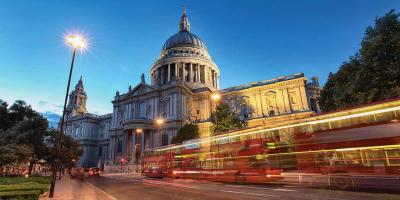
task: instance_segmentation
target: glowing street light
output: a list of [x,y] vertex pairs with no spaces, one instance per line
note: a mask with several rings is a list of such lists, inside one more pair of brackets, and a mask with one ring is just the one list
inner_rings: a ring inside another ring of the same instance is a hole
[[136,130],[136,134],[137,133],[139,134],[143,132],[143,129],[139,128],[137,128]]
[[164,122],[164,120],[160,118],[161,119],[157,119],[156,122],[158,125],[162,125]]
[[74,48],[78,48],[85,49],[87,46],[87,42],[85,38],[80,35],[67,35],[65,39],[67,44]]
[[[65,42],[72,47],[73,47],[73,52],[71,64],[70,69],[65,98],[62,117],[61,116],[60,133],[59,139],[57,144],[56,156],[55,163],[53,163],[53,169],[52,173],[50,189],[49,194],[49,198],[52,198],[54,195],[55,184],[56,174],[57,173],[59,156],[61,148],[61,141],[64,128],[64,121],[66,109],[66,105],[67,103],[70,85],[72,73],[74,65],[74,62],[77,48],[82,49],[83,49],[87,47],[87,41],[80,35],[71,35],[73,34],[69,35],[65,38]],[[60,179],[61,177],[61,168],[60,170]]]
[[[164,123],[164,119],[160,118],[159,119],[155,119],[157,120],[155,121],[158,126],[157,127],[158,131],[158,135],[160,139],[161,142],[161,132],[160,131],[161,127]],[[152,139],[153,143],[152,141],[153,144],[152,144],[154,147],[154,142]]]
[[211,95],[211,99],[214,101],[219,101],[221,98],[220,94],[216,93]]

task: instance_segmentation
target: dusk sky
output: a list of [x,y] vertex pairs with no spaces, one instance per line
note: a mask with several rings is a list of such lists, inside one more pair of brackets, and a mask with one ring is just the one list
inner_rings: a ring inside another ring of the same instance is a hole
[[112,112],[112,100],[117,90],[124,94],[128,89],[129,85],[136,86],[140,81],[141,72],[145,74],[147,83],[150,83],[149,72],[151,66],[157,58],[165,41],[178,31],[178,24],[184,5],[191,25],[191,31],[200,37],[205,42],[211,56],[221,71],[220,83],[222,88],[303,72],[307,77],[318,76],[324,85],[329,72],[336,72],[339,66],[358,51],[366,27],[374,24],[375,17],[382,16],[391,9],[400,10],[400,0],[323,1],[305,0],[281,1],[248,1],[242,0],[194,1],[104,1],[0,0],[0,98],[10,103],[18,99],[24,100],[40,112],[48,112],[61,113],[71,59],[72,50],[65,45],[63,37],[69,33],[79,32],[89,38],[90,44],[87,51],[77,54],[72,83],[72,89],[81,75],[88,95],[88,111],[97,114],[104,114]]

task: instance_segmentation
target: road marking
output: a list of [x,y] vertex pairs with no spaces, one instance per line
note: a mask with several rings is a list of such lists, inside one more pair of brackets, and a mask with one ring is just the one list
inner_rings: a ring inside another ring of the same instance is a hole
[[273,197],[281,197],[277,195],[262,194],[258,193],[253,193],[241,192],[237,191],[225,190],[220,190],[218,191],[225,192],[234,193],[248,195],[260,196]]
[[280,188],[276,188],[278,189],[273,189],[271,190],[279,191],[283,191],[292,192],[296,190],[293,190]]
[[117,199],[106,192],[97,187],[92,184],[88,182],[85,182],[87,185],[95,189],[105,195],[109,198],[113,200],[119,200]]
[[269,190],[280,191],[293,192],[297,190],[286,189],[278,188],[267,188],[259,187],[251,186],[247,186],[231,185],[227,185],[225,186],[236,187],[241,188],[256,189]]
[[163,185],[170,186],[174,186],[186,188],[195,189],[200,189],[202,188],[196,187],[195,187],[187,185],[175,183],[165,182],[160,181],[148,180],[144,179],[143,182],[153,184]]

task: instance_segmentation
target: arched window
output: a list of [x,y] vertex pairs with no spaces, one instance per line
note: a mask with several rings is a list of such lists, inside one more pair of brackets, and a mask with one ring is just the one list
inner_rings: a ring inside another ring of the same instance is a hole
[[240,109],[240,115],[242,118],[243,119],[248,119],[252,118],[252,110],[253,110],[250,103],[250,98],[247,96],[242,96],[239,101]]
[[140,104],[139,102],[139,118],[143,119],[146,118],[146,104],[145,102],[141,102]]
[[168,142],[169,139],[167,134],[162,134],[162,146],[164,146],[168,145],[169,141]]
[[265,96],[266,96],[267,112],[269,116],[276,115],[276,114],[278,110],[276,99],[276,92],[272,91],[268,91],[270,92],[267,92]]

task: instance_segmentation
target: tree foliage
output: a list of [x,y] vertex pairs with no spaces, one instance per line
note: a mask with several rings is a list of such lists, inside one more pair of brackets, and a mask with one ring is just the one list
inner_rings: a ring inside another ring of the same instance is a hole
[[26,145],[18,145],[14,143],[10,143],[12,144],[1,145],[0,148],[0,166],[15,165],[26,162],[32,157],[33,153],[30,147]]
[[78,141],[74,140],[71,136],[64,134],[60,134],[60,132],[55,130],[50,130],[49,132],[49,136],[47,137],[46,142],[48,146],[48,153],[46,159],[46,161],[50,162],[50,163],[55,161],[57,157],[57,150],[58,152],[57,144],[60,143],[61,145],[59,150],[58,158],[61,162],[63,165],[68,167],[73,165],[73,160],[78,160],[84,151]]
[[[22,100],[17,100],[14,104],[9,107],[7,103],[1,100],[0,101],[0,167],[6,165],[15,165],[24,162],[29,162],[29,173],[30,173],[34,164],[41,160],[45,160],[48,162],[53,162],[55,158],[55,154],[56,150],[54,146],[55,142],[61,139],[56,137],[60,135],[58,131],[48,129],[48,123],[47,119],[33,109]],[[78,160],[82,153],[82,149],[80,148],[80,144],[71,137],[63,134],[61,140],[64,148],[61,149],[61,161],[65,164],[70,164],[73,158],[74,159]]]
[[338,72],[330,74],[327,82],[323,88],[319,102],[322,110],[327,111],[334,110],[381,100],[398,97],[400,96],[400,27],[399,14],[392,10],[382,17],[375,19],[375,26],[369,26],[364,33],[364,37],[361,43],[361,48],[357,54],[341,65]]
[[247,122],[243,119],[240,116],[240,115],[235,112],[231,111],[228,104],[222,102],[217,105],[215,112],[211,112],[211,121],[213,124],[211,127],[211,131],[212,131],[214,135],[218,135],[224,133],[224,132],[241,128],[247,127]]
[[187,140],[189,140],[199,138],[199,128],[197,124],[189,123],[181,127],[178,132],[177,135],[172,138],[171,143],[174,144],[181,143]]

